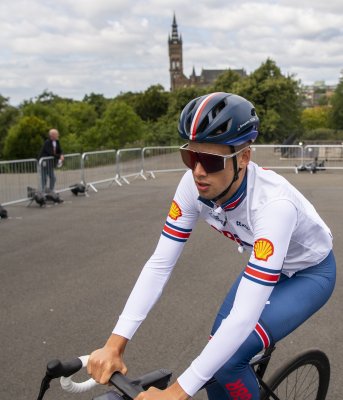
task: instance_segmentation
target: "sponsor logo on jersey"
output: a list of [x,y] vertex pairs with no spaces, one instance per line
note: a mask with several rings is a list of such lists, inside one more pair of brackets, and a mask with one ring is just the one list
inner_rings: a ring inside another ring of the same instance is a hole
[[227,389],[230,395],[230,398],[234,400],[250,400],[252,399],[252,395],[249,391],[247,387],[246,387],[241,379],[238,380],[234,382],[231,382],[225,385],[226,389]]
[[239,221],[236,221],[236,225],[244,228],[249,231],[250,231],[250,228],[245,224]]
[[263,238],[256,240],[254,244],[254,254],[256,259],[264,261],[267,261],[270,256],[273,255],[274,251],[274,246],[272,242],[267,239]]
[[171,219],[176,220],[180,217],[182,216],[182,212],[180,207],[176,201],[174,200],[173,199],[170,209],[169,214],[168,214]]
[[211,217],[219,222],[224,226],[227,224],[227,220],[225,215],[225,213],[223,217],[222,215],[215,212],[215,210],[210,210],[210,213]]
[[253,247],[251,244],[240,239],[238,235],[236,234],[231,233],[230,231],[224,230],[220,230],[214,226],[212,225],[210,226],[213,228],[218,232],[222,234],[226,237],[240,245],[248,246],[249,247]]

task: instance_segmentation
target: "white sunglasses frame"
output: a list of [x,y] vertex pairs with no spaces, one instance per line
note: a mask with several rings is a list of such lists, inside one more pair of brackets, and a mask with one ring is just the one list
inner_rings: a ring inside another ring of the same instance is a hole
[[187,148],[189,145],[189,143],[186,143],[179,148],[179,150],[187,150],[191,152],[196,153],[212,155],[220,157],[224,159],[224,165],[222,169],[216,172],[219,172],[225,169],[226,163],[226,159],[229,159],[234,157],[243,151],[248,148],[250,148],[250,144],[243,148],[229,155],[223,155],[214,153],[204,152],[200,152],[192,150]]

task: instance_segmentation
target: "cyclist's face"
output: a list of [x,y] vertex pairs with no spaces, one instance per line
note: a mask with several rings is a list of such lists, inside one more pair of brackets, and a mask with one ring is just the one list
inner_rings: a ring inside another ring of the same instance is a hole
[[[212,173],[207,173],[199,161],[193,170],[193,177],[198,190],[201,197],[208,199],[213,199],[225,190],[230,184],[233,178],[234,174],[233,160],[229,157],[225,162],[225,168],[220,171]],[[239,173],[239,178],[232,186],[227,195],[218,201],[218,203],[224,203],[236,191],[244,176],[246,166],[250,159],[250,149],[247,148],[237,155],[237,162],[238,168],[244,169]],[[230,155],[231,151],[229,146],[219,144],[205,143],[189,142],[188,149],[198,152],[202,152],[223,155]]]

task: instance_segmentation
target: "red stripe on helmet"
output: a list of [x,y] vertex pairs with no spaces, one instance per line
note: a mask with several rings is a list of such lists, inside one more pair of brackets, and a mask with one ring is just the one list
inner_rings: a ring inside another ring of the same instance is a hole
[[191,127],[190,131],[190,135],[189,139],[192,140],[194,140],[196,136],[196,131],[198,126],[198,122],[204,109],[210,100],[220,92],[216,92],[209,95],[202,101],[195,114]]

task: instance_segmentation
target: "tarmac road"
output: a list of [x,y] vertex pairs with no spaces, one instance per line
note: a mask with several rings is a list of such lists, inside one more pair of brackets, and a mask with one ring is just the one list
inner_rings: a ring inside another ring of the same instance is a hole
[[[1,370],[0,400],[21,400],[36,399],[47,362],[54,358],[68,359],[88,353],[102,345],[110,333],[141,268],[155,248],[181,173],[159,174],[155,180],[138,180],[122,187],[114,186],[100,189],[98,193],[90,191],[88,197],[63,193],[64,203],[42,209],[33,203],[29,208],[24,204],[6,207],[11,218],[0,221],[0,298]],[[197,355],[205,344],[217,309],[229,286],[246,261],[247,255],[240,255],[233,243],[201,222],[191,236],[163,296],[127,348],[126,361],[131,377],[162,367],[170,369],[178,376]],[[343,173],[326,171],[315,174],[283,173],[309,199],[333,231],[338,272],[336,289],[328,304],[295,332],[278,344],[271,367],[279,366],[282,362],[303,349],[318,347],[327,353],[331,361],[332,375],[328,400],[342,399],[343,376],[341,372],[343,320],[341,316],[343,289],[341,271],[343,256]],[[94,393],[101,394],[105,390],[99,387],[90,394],[70,395],[62,392],[57,382],[53,382],[45,399],[90,399]],[[199,393],[195,399],[206,399],[205,394]]]

